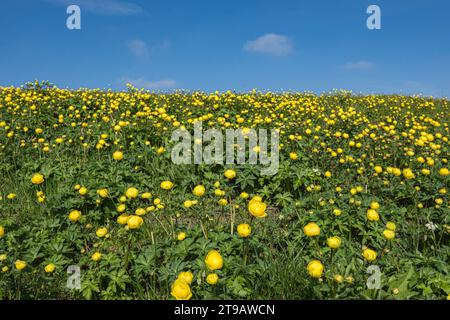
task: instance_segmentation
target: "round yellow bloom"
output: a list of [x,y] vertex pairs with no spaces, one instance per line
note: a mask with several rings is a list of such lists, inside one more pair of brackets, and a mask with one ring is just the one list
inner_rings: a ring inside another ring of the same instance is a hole
[[223,198],[221,199],[219,199],[218,204],[222,206],[226,206],[228,203],[227,199]]
[[144,221],[143,220],[140,216],[132,216],[128,219],[127,224],[128,228],[131,229],[136,229],[141,227]]
[[307,270],[310,276],[314,278],[319,278],[321,277],[324,270],[324,267],[322,263],[318,260],[313,260],[307,264]]
[[138,208],[135,210],[135,214],[139,216],[142,216],[146,214],[148,212],[143,208]]
[[394,222],[387,222],[386,224],[386,228],[389,230],[394,231],[396,230],[396,226]]
[[240,237],[248,237],[251,233],[251,226],[249,224],[243,223],[245,224],[239,224],[237,227],[237,231]]
[[115,151],[113,154],[113,159],[118,161],[122,160],[124,156],[123,157],[123,152],[119,151]]
[[125,214],[121,214],[119,217],[118,215],[117,222],[122,225],[128,224],[127,223],[130,218],[130,216]]
[[211,285],[215,285],[218,282],[219,278],[217,274],[213,273],[209,274],[208,274],[206,278],[206,282]]
[[75,222],[79,220],[81,216],[81,212],[78,210],[72,210],[69,214],[68,219],[74,222]]
[[365,259],[369,262],[370,262],[376,259],[377,255],[377,254],[374,250],[367,248],[365,249],[364,249],[362,254]]
[[297,153],[293,152],[289,153],[289,155],[290,159],[295,160],[297,160],[298,156]]
[[265,211],[266,211],[267,205],[259,199],[261,199],[259,196],[258,198],[254,197],[253,199],[249,201],[248,208],[249,212],[254,216],[258,218],[261,218],[266,216],[267,215]]
[[243,199],[247,199],[249,196],[249,194],[245,192],[242,192],[240,195],[241,198]]
[[204,186],[202,185],[197,185],[193,190],[193,194],[196,196],[200,197],[204,195],[206,190]]
[[84,196],[85,195],[88,193],[88,189],[85,187],[81,187],[78,191],[80,195]]
[[230,180],[236,177],[236,172],[234,170],[230,169],[229,169],[225,171],[224,174],[225,177]]
[[97,193],[100,197],[105,198],[108,196],[108,190],[105,188],[97,190]]
[[415,176],[412,170],[408,168],[404,168],[406,169],[403,169],[403,176],[407,179],[413,179]]
[[379,174],[380,172],[381,174],[383,170],[381,166],[375,166],[374,168],[375,172]]
[[172,287],[171,294],[175,299],[180,300],[188,300],[192,297],[192,293],[189,284],[183,281],[178,280],[173,283]]
[[3,237],[5,233],[5,230],[3,226],[0,226],[0,237]]
[[46,265],[44,269],[45,272],[48,273],[53,273],[56,268],[56,267],[53,263],[49,263],[51,264]]
[[16,260],[14,264],[15,264],[15,268],[18,270],[22,270],[23,269],[27,266],[26,262],[22,260]]
[[383,231],[383,234],[386,239],[390,240],[395,238],[395,232],[391,230],[387,229]]
[[131,199],[136,198],[138,197],[138,193],[139,193],[138,189],[134,187],[131,187],[127,189],[125,193],[126,197],[130,198]]
[[92,260],[96,262],[100,260],[102,256],[103,255],[99,252],[95,252],[91,257],[91,261]]
[[169,190],[172,189],[173,185],[174,184],[170,181],[166,181],[168,180],[161,182],[161,183],[160,187],[165,190]]
[[378,212],[376,210],[372,209],[368,209],[367,212],[367,219],[371,221],[378,221],[380,217],[379,216]]
[[334,236],[333,237],[329,237],[327,240],[327,244],[330,248],[334,249],[338,248],[341,244],[341,240],[340,237]]
[[7,259],[7,255],[5,254],[0,254],[0,262],[5,261]]
[[184,272],[182,272],[178,275],[178,279],[183,281],[188,284],[191,284],[193,280],[193,276],[192,272],[188,271]]
[[32,183],[36,185],[42,184],[44,181],[44,176],[40,173],[36,173],[32,176],[31,181]]
[[439,174],[442,176],[448,176],[450,173],[449,169],[445,168],[441,168],[439,171]]
[[340,216],[342,213],[342,211],[341,210],[336,208],[336,209],[333,210],[333,214],[336,216]]
[[330,178],[332,175],[330,171],[326,171],[325,173],[325,177]]
[[320,228],[316,223],[312,222],[311,222],[304,226],[303,230],[305,234],[306,235],[312,237],[312,236],[316,236],[320,235]]
[[147,199],[147,200],[151,198],[152,194],[148,192],[146,192],[142,194],[141,197],[143,199]]
[[205,259],[205,263],[207,267],[211,270],[215,270],[220,269],[223,267],[223,259],[219,252],[216,250],[211,250],[207,255]]
[[374,201],[375,202],[371,202],[370,204],[370,208],[375,210],[379,209],[380,206],[379,203]]
[[177,238],[179,241],[183,241],[186,237],[186,233],[184,232],[179,232],[177,236]]
[[101,237],[99,238],[106,236],[106,235],[108,232],[107,228],[103,227],[99,228],[98,228],[96,232],[97,237]]
[[344,277],[343,276],[338,274],[339,275],[335,275],[334,278],[335,282],[338,283],[342,283],[344,281]]

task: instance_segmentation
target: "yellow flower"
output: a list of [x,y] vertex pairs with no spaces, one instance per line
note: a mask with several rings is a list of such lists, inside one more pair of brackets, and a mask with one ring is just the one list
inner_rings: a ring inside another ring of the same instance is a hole
[[105,198],[108,196],[108,190],[105,188],[97,190],[97,193],[100,197]]
[[75,222],[79,220],[81,216],[81,212],[78,210],[72,210],[69,214],[68,219],[74,222]]
[[132,216],[128,219],[127,224],[128,228],[131,229],[136,229],[141,227],[144,221],[143,221],[142,217],[138,216]]
[[298,156],[297,153],[293,152],[289,153],[289,155],[290,159],[295,160],[297,160]]
[[184,240],[186,237],[186,233],[184,232],[179,232],[177,236],[177,239],[180,241]]
[[240,195],[241,198],[243,199],[247,199],[249,196],[249,194],[245,192],[242,192]]
[[369,262],[370,262],[376,259],[377,255],[377,254],[374,250],[367,248],[365,249],[364,249],[362,254],[365,259]]
[[0,262],[5,261],[7,259],[7,255],[5,254],[0,254]]
[[403,169],[403,176],[407,179],[413,179],[415,176],[413,172],[410,168],[407,168]]
[[383,170],[381,166],[375,166],[374,168],[375,172],[379,174],[380,172],[381,174]]
[[387,222],[386,224],[386,228],[389,230],[394,231],[396,230],[396,226],[394,222]]
[[386,239],[390,240],[395,238],[395,232],[391,230],[387,229],[383,231],[383,234]]
[[91,257],[91,261],[92,260],[96,262],[100,260],[102,256],[103,255],[99,252],[95,252]]
[[332,175],[330,171],[326,171],[325,173],[325,177],[330,178]]
[[251,226],[249,224],[243,223],[245,224],[239,224],[237,227],[237,231],[239,235],[239,236],[244,237],[248,237],[251,233]]
[[327,240],[327,244],[330,248],[334,249],[338,248],[341,244],[341,239],[339,237],[335,236],[331,237],[330,236]]
[[342,211],[341,210],[336,208],[336,209],[333,210],[333,214],[336,216],[340,216],[342,213]]
[[221,199],[219,199],[218,204],[222,206],[226,206],[228,203],[227,199],[223,198]]
[[127,223],[130,218],[130,216],[125,214],[121,214],[119,217],[118,215],[117,222],[122,225],[128,224]]
[[344,277],[343,276],[338,274],[339,275],[335,275],[334,278],[335,282],[338,283],[342,283],[344,281]]
[[174,184],[170,181],[166,181],[168,180],[161,182],[161,183],[160,187],[165,190],[169,190],[172,189],[173,185]]
[[200,197],[204,195],[205,191],[205,187],[202,185],[197,185],[193,190],[193,194],[196,196]]
[[374,201],[375,202],[371,202],[370,204],[370,208],[375,210],[379,209],[380,206],[379,203]]
[[118,161],[122,160],[124,156],[123,157],[123,152],[119,151],[115,151],[113,154],[113,159]]
[[87,194],[88,193],[88,189],[85,187],[80,187],[80,189],[78,191],[81,196],[82,194],[82,196]]
[[188,284],[191,284],[193,280],[193,276],[192,272],[188,271],[184,272],[182,272],[178,275],[178,279],[183,281]]
[[249,212],[254,216],[258,218],[261,218],[266,216],[267,215],[265,211],[266,211],[267,205],[260,200],[262,198],[258,197],[258,198],[255,197],[249,201],[248,208]]
[[32,183],[36,185],[42,184],[44,181],[44,177],[43,175],[39,173],[36,173],[32,176],[31,181]]
[[321,277],[324,270],[324,267],[322,263],[318,260],[313,260],[307,264],[307,270],[310,276],[314,278],[319,278]]
[[138,208],[135,210],[135,214],[139,216],[142,216],[146,214],[147,213],[145,209],[143,208]]
[[4,266],[2,269],[2,272],[6,272],[10,269],[9,268],[8,266]]
[[320,235],[320,228],[316,223],[312,222],[311,222],[304,226],[303,230],[305,234],[306,235],[312,237],[312,236],[316,236]]
[[448,176],[450,173],[449,169],[445,168],[441,168],[439,171],[439,174],[442,176]]
[[183,281],[177,280],[173,283],[172,287],[171,294],[175,299],[180,300],[188,300],[192,297],[192,293],[189,284]]
[[98,228],[96,232],[97,237],[103,238],[102,237],[106,236],[106,235],[108,232],[107,228],[103,227],[99,228]]
[[379,219],[379,215],[377,211],[373,209],[368,209],[367,212],[367,219],[371,221],[378,221]]
[[0,237],[3,237],[5,233],[5,231],[4,227],[0,225]]
[[207,267],[211,270],[215,270],[220,269],[223,267],[223,259],[219,252],[216,250],[211,250],[207,255],[205,259],[205,263]]
[[236,172],[234,170],[230,169],[229,169],[225,171],[224,174],[225,177],[230,180],[236,177]]
[[20,270],[24,269],[27,265],[25,261],[20,260],[16,260],[14,264],[15,264],[15,268],[18,270]]
[[211,285],[215,285],[218,282],[219,278],[217,274],[213,273],[209,274],[208,274],[206,278],[207,283]]
[[53,273],[56,268],[56,267],[53,263],[49,263],[51,264],[46,265],[44,269],[46,273]]
[[131,199],[136,198],[137,198],[139,192],[137,188],[131,187],[127,189],[125,194],[126,196],[127,197]]
[[146,192],[142,194],[141,197],[143,199],[147,199],[147,200],[151,198],[152,194],[148,192]]

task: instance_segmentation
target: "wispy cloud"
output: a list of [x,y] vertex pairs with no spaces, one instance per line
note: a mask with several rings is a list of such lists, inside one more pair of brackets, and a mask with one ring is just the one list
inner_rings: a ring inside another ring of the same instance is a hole
[[147,57],[149,52],[147,44],[142,40],[138,39],[131,39],[126,42],[126,44],[129,49],[134,56],[139,57]]
[[376,66],[374,63],[366,61],[358,61],[356,62],[349,62],[343,65],[342,68],[342,69],[347,70],[366,70],[375,68]]
[[172,43],[168,40],[164,40],[163,42],[152,45],[149,45],[144,41],[140,39],[131,39],[126,41],[126,45],[132,54],[137,57],[147,57],[151,54],[162,52],[169,49]]
[[141,6],[137,4],[131,2],[120,0],[46,0],[46,1],[57,5],[61,5],[68,6],[73,4],[79,6],[83,12],[83,10],[97,14],[110,15],[134,15],[139,14],[144,12]]
[[265,54],[273,56],[284,56],[290,54],[293,50],[293,41],[288,37],[283,35],[272,33],[268,33],[253,40],[247,41],[244,45],[244,50],[248,52],[258,53]]
[[157,90],[174,88],[176,85],[176,80],[166,79],[154,81],[149,81],[143,78],[138,78],[134,79],[126,77],[123,77],[120,82],[123,84],[128,84],[128,83],[138,88],[143,88],[151,90]]

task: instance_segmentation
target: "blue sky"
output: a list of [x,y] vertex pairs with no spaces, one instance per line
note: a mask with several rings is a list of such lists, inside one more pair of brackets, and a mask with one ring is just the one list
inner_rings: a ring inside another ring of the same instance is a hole
[[[0,85],[20,85],[35,79],[48,80],[60,87],[78,87],[123,89],[126,82],[153,90],[196,89],[209,91],[218,90],[292,90],[324,92],[336,89],[344,89],[365,93],[420,93],[437,96],[450,96],[450,2],[443,0],[399,0],[391,1],[330,0],[300,1],[233,0],[223,1],[186,0],[182,1],[166,0],[154,1],[124,0],[2,0],[0,26]],[[78,4],[81,9],[81,30],[67,30],[66,24],[68,4]],[[375,4],[381,8],[381,30],[370,30],[366,28],[367,6]]]

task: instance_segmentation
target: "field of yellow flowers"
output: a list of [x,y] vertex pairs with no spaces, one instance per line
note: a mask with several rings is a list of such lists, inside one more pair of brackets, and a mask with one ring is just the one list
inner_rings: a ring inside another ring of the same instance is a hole
[[[393,95],[357,96],[343,91],[320,96],[305,93],[235,92],[211,93],[193,92],[151,93],[130,87],[124,92],[84,89],[75,90],[59,89],[46,82],[37,82],[18,87],[0,87],[0,299],[360,299],[448,299],[450,292],[449,248],[449,137],[449,100]],[[212,128],[276,128],[280,135],[280,163],[276,176],[262,176],[256,165],[174,164],[171,160],[171,132],[180,127],[190,131],[197,120]],[[80,269],[79,287],[67,285],[74,275],[67,270],[75,266]]]

